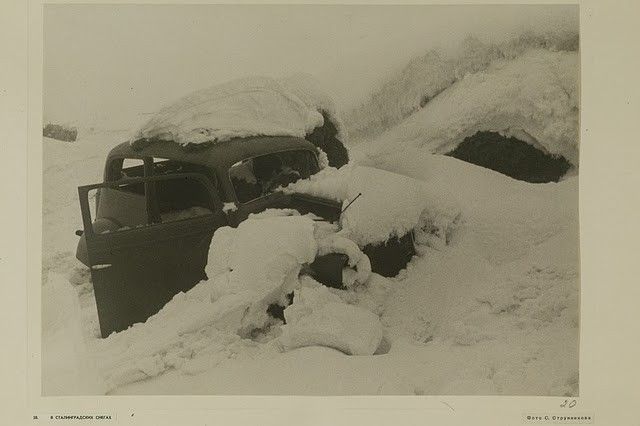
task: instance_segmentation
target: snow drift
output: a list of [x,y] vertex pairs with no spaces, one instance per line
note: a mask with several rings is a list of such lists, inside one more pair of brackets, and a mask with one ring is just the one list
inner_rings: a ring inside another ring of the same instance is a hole
[[467,37],[453,54],[448,54],[438,49],[431,50],[422,56],[414,58],[399,72],[392,76],[373,94],[369,100],[345,115],[349,130],[350,137],[355,141],[366,141],[389,129],[422,108],[442,92],[467,75],[484,71],[495,61],[515,59],[533,49],[542,49],[559,52],[578,52],[579,36],[576,31],[556,31],[543,34],[528,32],[503,43],[485,43],[472,36]]
[[393,151],[411,146],[421,148],[433,153],[443,154],[450,151],[466,138],[482,131],[495,131],[507,136],[514,136],[549,154],[566,158],[574,167],[578,167],[579,88],[578,84],[579,56],[574,52],[553,52],[545,50],[529,50],[514,60],[496,60],[484,71],[468,75],[435,97],[421,109],[362,148],[367,155],[375,157],[386,155]]

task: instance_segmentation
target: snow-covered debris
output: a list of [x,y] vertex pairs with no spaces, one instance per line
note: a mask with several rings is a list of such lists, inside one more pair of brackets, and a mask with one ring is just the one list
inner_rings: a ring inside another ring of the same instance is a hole
[[574,167],[578,167],[579,126],[579,55],[575,52],[553,52],[546,50],[531,50],[516,59],[495,61],[484,71],[469,75],[454,84],[434,98],[421,109],[362,148],[370,156],[384,156],[394,151],[417,147],[440,154],[449,152],[467,137],[481,131],[494,131],[506,136],[514,136],[549,154],[566,158]]
[[380,344],[383,336],[382,326],[377,315],[363,308],[347,304],[341,300],[339,296],[332,294],[325,286],[317,286],[313,288],[305,287],[295,291],[293,303],[284,310],[286,324],[282,328],[281,342],[287,350],[305,346],[313,346],[317,345],[331,347],[351,355],[372,355]]
[[232,81],[195,92],[162,109],[136,133],[131,142],[141,139],[156,139],[173,141],[183,145],[225,141],[237,137],[245,137],[262,135],[271,136],[291,136],[304,137],[324,123],[322,111],[330,116],[339,130],[342,128],[331,100],[325,95],[310,76],[298,76],[282,81],[265,77],[249,77]]
[[[434,193],[422,182],[406,176],[368,167],[349,165],[340,169],[328,168],[305,180],[300,180],[284,188],[285,192],[298,192],[342,201],[345,207],[350,200],[355,200],[344,212],[341,217],[342,235],[355,242],[361,247],[370,244],[382,243],[394,236],[400,237],[413,230],[422,227],[427,223],[448,227],[458,216],[458,211],[448,199],[446,192]],[[444,219],[449,217],[449,223]]]

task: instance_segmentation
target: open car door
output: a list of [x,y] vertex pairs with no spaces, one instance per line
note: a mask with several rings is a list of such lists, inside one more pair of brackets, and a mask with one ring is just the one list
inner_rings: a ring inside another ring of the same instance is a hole
[[[106,337],[113,332],[121,331],[138,322],[143,322],[158,311],[177,293],[188,290],[200,281],[207,278],[204,269],[207,263],[209,246],[214,232],[218,227],[228,224],[214,185],[203,175],[196,173],[179,174],[129,178],[113,182],[78,187],[89,263],[102,336]],[[95,198],[95,209],[90,203],[90,198]]]

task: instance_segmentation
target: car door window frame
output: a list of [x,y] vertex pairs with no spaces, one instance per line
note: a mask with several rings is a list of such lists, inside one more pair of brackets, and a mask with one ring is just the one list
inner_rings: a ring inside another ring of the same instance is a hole
[[[95,233],[93,229],[93,219],[91,216],[88,193],[92,190],[106,187],[115,188],[120,186],[142,182],[148,187],[153,187],[152,183],[156,181],[186,178],[193,178],[203,185],[212,202],[213,209],[210,214],[203,215],[200,217],[215,216],[218,211],[222,211],[222,203],[212,182],[204,175],[197,173],[181,173],[175,174],[128,178],[112,181],[107,181],[97,184],[82,186],[78,188],[82,219],[87,238],[100,239],[110,234]],[[157,202],[153,190],[150,192],[145,191],[147,214],[149,219],[143,228],[155,227],[175,223],[192,220],[195,218],[187,218],[164,223],[152,222],[152,215],[153,209],[157,208]],[[140,228],[130,228],[117,231],[120,232],[127,232],[134,231]]]

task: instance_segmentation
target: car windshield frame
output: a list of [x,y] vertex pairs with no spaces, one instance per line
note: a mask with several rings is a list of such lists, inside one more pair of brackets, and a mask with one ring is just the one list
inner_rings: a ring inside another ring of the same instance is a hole
[[317,155],[313,150],[302,148],[294,148],[292,149],[284,149],[245,157],[228,165],[226,174],[236,205],[242,205],[249,204],[273,195],[276,191],[275,190],[243,202],[240,201],[237,195],[236,188],[231,178],[231,169],[235,166],[243,162],[257,158],[277,154],[293,152],[301,152],[306,154],[304,155],[309,155],[312,161],[310,165],[312,169],[308,177],[312,176],[320,171],[319,163]]

